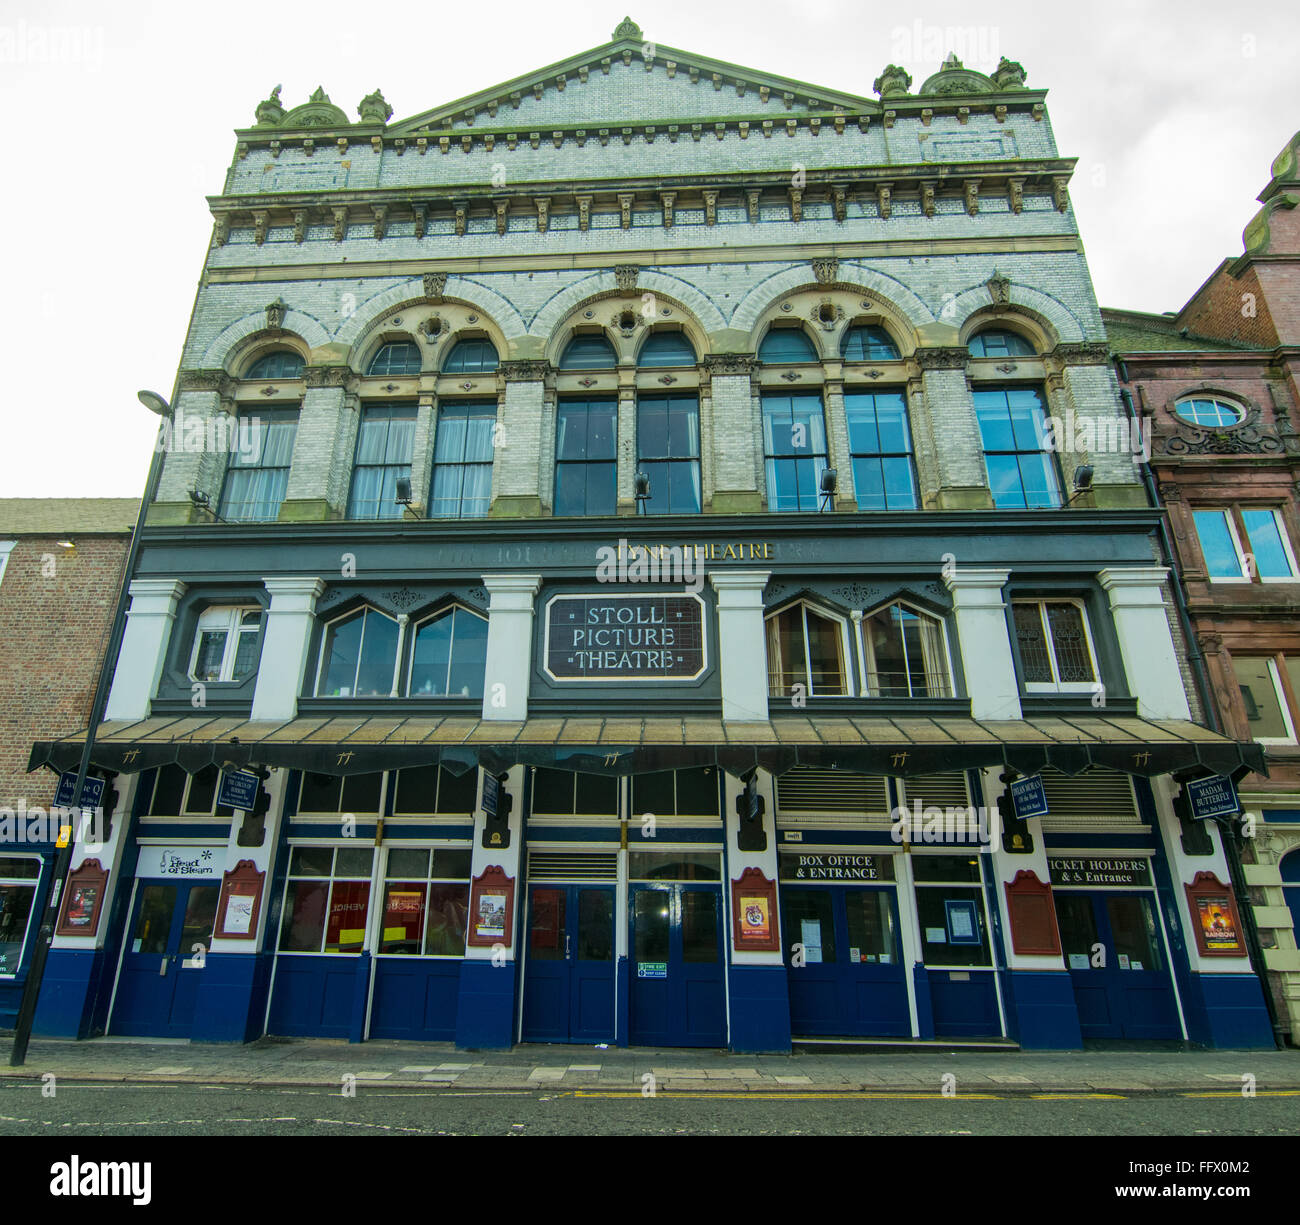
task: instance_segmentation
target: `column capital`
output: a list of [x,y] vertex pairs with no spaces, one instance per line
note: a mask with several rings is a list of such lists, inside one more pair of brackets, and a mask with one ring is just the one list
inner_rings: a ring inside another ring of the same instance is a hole
[[1169,572],[1168,567],[1158,566],[1125,566],[1123,567],[1109,567],[1099,571],[1097,577],[1102,587],[1109,592],[1125,588],[1162,588]]
[[146,611],[136,606],[153,603],[160,605],[175,604],[189,587],[184,581],[173,579],[132,579],[128,589],[132,600],[131,611]]
[[281,595],[302,595],[317,599],[327,587],[325,581],[318,577],[264,577],[262,581],[265,588],[272,596]]
[[1003,591],[1011,572],[1004,569],[982,569],[956,568],[943,574],[943,581],[953,597],[954,606],[959,608],[984,607],[1004,607]]
[[771,571],[714,571],[707,572],[709,580],[719,597],[719,604],[734,607],[756,604],[761,606],[763,591],[771,576]]
[[527,609],[531,609],[533,600],[541,586],[541,574],[486,574],[482,576],[484,586],[490,597],[490,609],[507,609],[513,607]]

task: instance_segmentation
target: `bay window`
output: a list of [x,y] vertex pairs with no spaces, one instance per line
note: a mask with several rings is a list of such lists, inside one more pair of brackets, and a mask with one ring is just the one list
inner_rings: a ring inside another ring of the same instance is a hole
[[951,697],[947,654],[942,623],[936,618],[914,611],[899,603],[893,603],[862,618],[863,655],[866,671],[867,690],[872,697]]
[[316,695],[323,697],[387,697],[394,693],[399,624],[393,619],[368,607],[329,624],[323,637]]
[[258,643],[262,620],[262,609],[257,606],[212,606],[200,613],[189,665],[189,679],[207,683],[240,681],[255,673],[258,663]]
[[483,694],[487,644],[487,620],[457,606],[424,622],[415,632],[407,694],[413,697],[440,697],[455,696],[481,699]]
[[[818,612],[805,603],[799,602],[767,617],[767,646],[770,697],[804,696],[843,696],[849,692],[846,683],[843,623]],[[799,695],[794,686],[803,688]]]

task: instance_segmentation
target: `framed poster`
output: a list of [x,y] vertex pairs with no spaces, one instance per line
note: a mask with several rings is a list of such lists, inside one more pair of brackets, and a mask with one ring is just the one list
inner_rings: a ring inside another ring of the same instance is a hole
[[779,952],[780,946],[776,915],[776,882],[766,877],[756,866],[744,870],[739,880],[732,880],[733,922],[733,934],[734,946],[737,950]]
[[94,936],[103,902],[109,873],[96,858],[86,860],[68,874],[57,931],[61,936]]
[[1244,957],[1246,953],[1235,899],[1230,889],[1211,872],[1199,871],[1191,884],[1185,885],[1193,928],[1199,951],[1203,956]]
[[1061,948],[1050,884],[1040,880],[1033,870],[1018,870],[1013,882],[1004,884],[1014,952],[1018,954],[1060,956]]
[[265,872],[257,869],[253,860],[239,860],[236,867],[224,873],[218,908],[218,922],[214,931],[214,937],[236,939],[256,939]]
[[483,875],[472,878],[467,941],[469,946],[488,947],[500,944],[509,947],[513,939],[514,878],[506,875],[502,867],[493,865],[485,868]]
[[980,944],[981,940],[976,902],[968,899],[945,899],[947,941],[952,944]]

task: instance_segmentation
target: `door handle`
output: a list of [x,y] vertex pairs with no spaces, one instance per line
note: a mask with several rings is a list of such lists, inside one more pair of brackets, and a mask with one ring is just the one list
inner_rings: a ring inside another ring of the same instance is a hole
[[565,941],[565,953],[566,959],[569,959],[571,955],[571,936],[566,932]]

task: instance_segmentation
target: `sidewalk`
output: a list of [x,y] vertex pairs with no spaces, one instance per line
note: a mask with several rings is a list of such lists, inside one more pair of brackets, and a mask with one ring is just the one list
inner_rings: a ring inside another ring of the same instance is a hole
[[114,1082],[338,1087],[351,1075],[360,1084],[414,1087],[442,1086],[462,1090],[642,1091],[647,1073],[653,1074],[655,1091],[940,1092],[945,1074],[953,1074],[957,1094],[1240,1092],[1245,1075],[1254,1075],[1257,1092],[1300,1091],[1300,1051],[1229,1051],[949,1052],[840,1054],[746,1055],[727,1052],[525,1045],[510,1051],[460,1051],[450,1044],[264,1039],[247,1046],[193,1044],[184,1040],[32,1041],[24,1068],[9,1068],[10,1035],[0,1036],[0,1079],[38,1079],[47,1072],[71,1080]]

